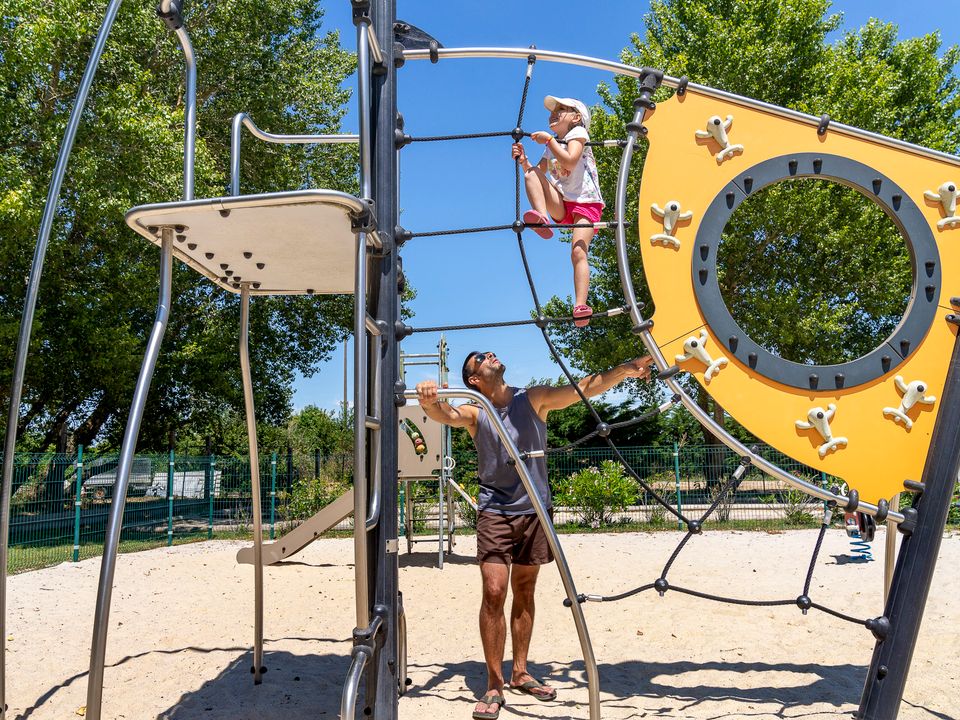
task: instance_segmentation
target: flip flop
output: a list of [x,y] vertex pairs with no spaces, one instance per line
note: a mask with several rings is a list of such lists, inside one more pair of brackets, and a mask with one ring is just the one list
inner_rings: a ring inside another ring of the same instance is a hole
[[[509,685],[513,690],[530,695],[536,699],[545,702],[555,700],[557,695],[556,689],[547,687],[542,681],[536,679],[532,679],[518,685]],[[548,690],[548,693],[535,693],[533,689],[539,689]]]
[[552,238],[554,234],[552,229],[544,227],[537,227],[535,226],[549,224],[549,220],[546,216],[539,212],[531,209],[524,213],[523,218],[525,225],[531,229],[542,238],[547,239]]
[[497,720],[500,710],[506,704],[505,697],[499,693],[492,691],[485,694],[478,702],[488,705],[497,704],[499,708],[494,712],[485,712],[474,710],[472,717],[476,720]]
[[577,327],[584,327],[589,325],[593,310],[589,305],[576,305],[573,310],[573,317],[575,318],[574,325]]

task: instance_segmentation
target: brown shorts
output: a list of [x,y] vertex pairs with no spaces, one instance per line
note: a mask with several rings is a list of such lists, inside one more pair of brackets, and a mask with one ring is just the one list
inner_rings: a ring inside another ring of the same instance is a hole
[[[488,562],[509,565],[513,563],[519,565],[540,565],[552,562],[554,558],[547,541],[546,535],[535,514],[509,516],[490,512],[480,512],[477,521],[477,558],[479,562]],[[553,516],[552,509],[549,514]]]

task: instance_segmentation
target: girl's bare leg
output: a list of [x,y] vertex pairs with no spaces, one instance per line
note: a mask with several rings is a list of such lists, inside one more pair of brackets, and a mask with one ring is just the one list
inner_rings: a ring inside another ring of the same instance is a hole
[[571,251],[571,257],[573,269],[575,296],[575,305],[586,305],[590,281],[590,269],[588,259],[589,246],[594,234],[594,230],[590,221],[582,216],[574,214],[574,222],[578,225],[586,225],[586,227],[574,229],[572,234]]
[[538,167],[534,166],[525,173],[525,186],[528,199],[533,209],[558,223],[565,215],[562,197],[558,189],[549,182],[543,172]]

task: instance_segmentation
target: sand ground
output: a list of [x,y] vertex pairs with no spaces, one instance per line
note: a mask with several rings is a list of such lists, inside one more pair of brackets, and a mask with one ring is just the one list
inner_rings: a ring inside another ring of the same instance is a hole
[[[240,543],[217,541],[121,556],[118,567],[110,622],[103,718],[191,720],[301,720],[337,717],[354,622],[352,540],[325,538],[283,564],[266,569],[265,660],[268,670],[262,685],[254,686],[250,675],[252,631],[252,568],[234,562]],[[755,609],[719,604],[676,593],[661,598],[651,591],[617,603],[591,603],[584,606],[599,666],[603,718],[800,718],[818,720],[852,717],[874,644],[868,630],[815,611],[804,617],[796,607]],[[12,718],[76,718],[85,704],[86,676],[99,558],[10,577],[6,696]],[[441,570],[425,544],[411,555],[402,554],[400,576],[408,618],[410,691],[400,700],[400,718],[469,719],[473,699],[485,689],[485,673],[476,624],[480,576],[473,561],[474,537],[463,536]],[[692,539],[669,573],[672,583],[725,595],[755,598],[795,598],[801,590],[817,531],[714,533]],[[960,575],[960,533],[946,536],[899,717],[905,720],[960,719]],[[562,588],[554,565],[541,573],[531,669],[560,688],[557,702],[543,703],[511,692],[501,717],[589,718],[583,665],[570,611],[562,606]],[[561,535],[580,593],[616,593],[655,579],[680,537],[679,533]],[[882,533],[878,533],[873,563],[852,562],[846,536],[839,530],[828,532],[810,591],[815,601],[864,619],[882,612]]]

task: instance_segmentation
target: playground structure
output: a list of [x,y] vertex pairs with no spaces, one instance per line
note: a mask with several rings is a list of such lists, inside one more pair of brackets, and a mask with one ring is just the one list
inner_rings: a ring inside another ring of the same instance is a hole
[[[357,30],[359,135],[277,136],[260,130],[242,113],[234,119],[231,195],[201,200],[193,198],[196,64],[178,2],[163,0],[158,13],[182,46],[187,68],[183,199],[131,209],[126,218],[131,228],[161,249],[158,309],[126,426],[104,551],[92,643],[86,715],[99,720],[109,613],[121,518],[139,426],[169,311],[173,257],[177,257],[223,289],[241,295],[240,345],[253,487],[254,547],[242,556],[254,565],[253,681],[261,683],[263,671],[263,563],[257,440],[248,351],[248,319],[251,294],[353,293],[355,313],[354,407],[355,425],[354,488],[329,515],[353,511],[356,599],[354,647],[341,705],[342,718],[353,718],[362,682],[366,707],[375,718],[396,718],[405,676],[406,637],[398,578],[399,406],[416,395],[401,382],[399,344],[410,333],[460,328],[407,328],[399,318],[398,247],[418,235],[398,227],[397,170],[399,151],[413,139],[398,124],[396,75],[405,61],[499,57],[528,62],[517,128],[500,134],[520,141],[527,90],[536,61],[568,63],[633,77],[640,90],[626,140],[604,141],[622,149],[613,221],[598,225],[614,229],[625,306],[594,315],[598,318],[628,312],[634,331],[653,357],[671,399],[656,412],[678,402],[744,460],[724,489],[732,493],[749,463],[825,502],[828,507],[863,512],[896,527],[904,537],[883,615],[862,622],[877,639],[858,714],[870,720],[896,718],[960,461],[960,350],[957,343],[960,301],[947,286],[960,276],[960,250],[955,235],[957,158],[664,75],[663,71],[543,50],[499,48],[446,49],[423,32],[397,23],[393,1],[352,2]],[[767,185],[793,177],[822,177],[854,187],[881,205],[906,239],[913,260],[914,294],[904,320],[884,345],[862,358],[837,366],[793,366],[758,347],[731,319],[716,288],[716,249],[726,220],[745,197]],[[360,196],[320,189],[244,196],[239,194],[240,128],[272,143],[359,142]],[[43,261],[63,179],[84,103],[121,0],[111,0],[68,124],[44,211],[18,341],[4,456],[0,560],[6,569],[12,465],[26,357]],[[470,399],[487,413],[514,461],[553,551],[583,652],[592,720],[600,717],[598,672],[581,603],[618,598],[579,594],[555,532],[523,463],[547,449],[517,449],[488,399],[472,390],[440,389],[441,399]],[[699,407],[675,377],[681,371],[695,377],[736,418],[758,436],[806,463],[847,480],[850,490],[844,495],[789,474],[737,441]],[[634,151],[641,135],[651,141],[640,198],[639,239],[650,289],[657,302],[656,324],[641,314],[627,252],[626,187]],[[656,582],[618,597],[649,589],[668,592],[667,569],[688,539],[702,531],[702,521],[680,516],[688,531]],[[544,317],[531,282],[537,318],[505,324],[536,323],[554,353],[546,328],[571,319]],[[905,490],[916,494],[914,505],[901,513],[887,500]],[[824,609],[807,596],[816,550],[803,594],[795,600],[801,610]],[[663,86],[677,91],[660,106],[651,98]],[[498,228],[515,231],[524,260],[521,220]],[[597,435],[608,440],[611,427],[595,414]],[[310,539],[327,517],[308,526],[297,542]],[[5,574],[0,594],[0,623],[6,620]],[[5,717],[5,684],[0,674],[0,720]],[[0,625],[0,669],[5,668],[4,628]]]

